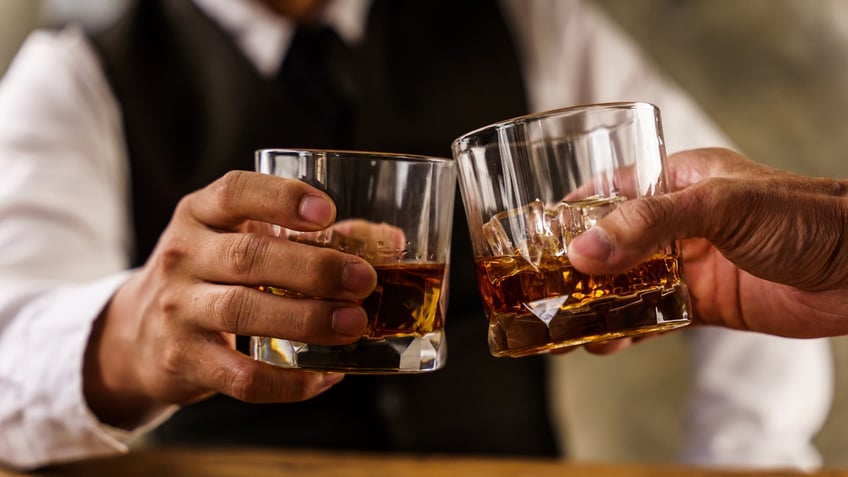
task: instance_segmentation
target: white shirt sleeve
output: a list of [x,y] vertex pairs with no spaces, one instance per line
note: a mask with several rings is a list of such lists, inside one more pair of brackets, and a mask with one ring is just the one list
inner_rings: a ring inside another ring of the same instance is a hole
[[125,451],[130,434],[118,432],[100,423],[88,408],[82,390],[82,360],[92,323],[128,274],[129,234],[127,162],[119,111],[91,47],[80,30],[70,28],[58,33],[36,32],[27,39],[0,85],[0,289],[0,463],[25,468],[66,460]]
[[828,416],[832,400],[833,386],[832,355],[828,340],[796,340],[754,333],[736,332],[720,328],[703,327],[689,331],[694,364],[692,394],[690,398],[685,440],[681,450],[681,461],[691,464],[713,466],[794,468],[809,471],[821,466],[821,457],[812,442]]
[[[833,363],[828,339],[794,340],[726,329],[698,327],[684,331],[691,337],[693,364],[693,381],[685,424],[681,461],[710,466],[790,467],[808,469],[820,465],[820,458],[812,442],[828,415],[833,393]],[[661,110],[666,143],[669,152],[698,147],[715,146],[733,147],[730,142],[689,97],[660,74],[618,27],[591,4],[576,0],[504,0],[525,59],[524,70],[532,109],[539,111],[595,102],[620,101],[646,101],[656,104]]]

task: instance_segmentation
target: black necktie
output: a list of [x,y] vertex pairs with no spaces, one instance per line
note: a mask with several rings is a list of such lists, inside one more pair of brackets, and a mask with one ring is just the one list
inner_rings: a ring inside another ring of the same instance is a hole
[[349,147],[353,134],[353,122],[358,102],[358,94],[354,77],[355,51],[344,43],[333,29],[325,26],[309,25],[300,25],[295,33],[281,71],[281,78],[300,101],[319,115],[324,127],[328,128],[329,137],[333,138],[332,143],[325,146],[338,148]]

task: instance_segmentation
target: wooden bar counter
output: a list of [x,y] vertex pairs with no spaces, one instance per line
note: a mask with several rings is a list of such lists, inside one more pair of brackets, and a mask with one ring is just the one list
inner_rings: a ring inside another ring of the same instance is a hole
[[36,476],[45,477],[273,477],[524,477],[756,477],[848,477],[848,470],[827,470],[811,473],[803,473],[788,471],[753,471],[709,470],[667,465],[576,464],[562,461],[500,458],[375,455],[305,451],[301,452],[260,449],[180,448],[136,451],[124,456],[76,462],[40,470],[32,474],[19,473],[0,469],[0,477]]

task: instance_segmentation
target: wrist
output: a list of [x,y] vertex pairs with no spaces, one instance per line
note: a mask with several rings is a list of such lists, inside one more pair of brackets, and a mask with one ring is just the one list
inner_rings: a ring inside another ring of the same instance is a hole
[[135,340],[131,339],[127,333],[119,331],[127,325],[120,319],[126,316],[118,312],[119,295],[126,291],[127,283],[117,292],[94,322],[85,350],[83,366],[83,393],[87,404],[94,415],[103,423],[116,428],[131,430],[145,422],[148,416],[162,409],[164,404],[146,395],[136,383],[133,364],[137,361],[129,355],[135,347]]

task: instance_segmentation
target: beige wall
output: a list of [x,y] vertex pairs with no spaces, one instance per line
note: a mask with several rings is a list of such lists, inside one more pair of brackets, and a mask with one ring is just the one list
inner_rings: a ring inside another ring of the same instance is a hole
[[748,0],[737,2],[714,0],[596,0],[640,42],[662,69],[688,89],[737,142],[742,150],[757,160],[810,175],[848,177],[848,164],[844,152],[848,147],[845,118],[848,108],[848,4],[845,0]]
[[6,71],[9,63],[25,37],[36,25],[39,4],[38,0],[0,0],[0,76]]

